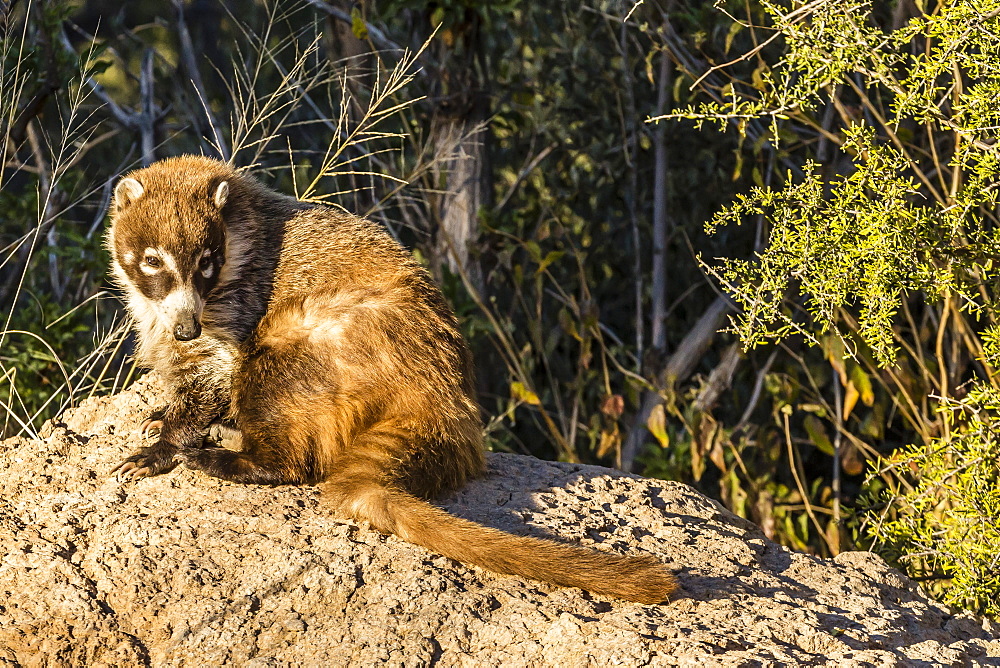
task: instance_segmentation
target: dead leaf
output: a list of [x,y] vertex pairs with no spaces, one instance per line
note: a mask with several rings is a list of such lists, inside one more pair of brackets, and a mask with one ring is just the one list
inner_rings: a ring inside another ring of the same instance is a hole
[[716,439],[709,453],[709,458],[713,463],[723,474],[727,473],[727,467],[724,455],[724,449],[722,443],[722,439]]
[[613,394],[605,397],[601,404],[600,411],[613,420],[618,420],[624,412],[624,400],[622,396],[617,394]]
[[699,481],[706,468],[705,455],[710,452],[719,434],[719,426],[715,419],[707,414],[703,414],[694,435],[691,445],[692,473],[695,480]]
[[608,454],[617,450],[621,442],[621,434],[616,423],[610,430],[606,429],[602,430],[599,444],[596,453],[598,458],[603,458]]
[[658,441],[661,447],[665,448],[669,447],[670,440],[666,430],[666,424],[664,407],[661,403],[653,409],[647,421],[646,425],[650,432]]
[[852,443],[848,441],[842,445],[841,462],[842,469],[846,474],[854,476],[861,475],[865,469],[865,461],[863,456],[857,447]]
[[860,393],[852,381],[848,381],[845,390],[843,410],[843,420],[846,421],[849,417],[861,395]]

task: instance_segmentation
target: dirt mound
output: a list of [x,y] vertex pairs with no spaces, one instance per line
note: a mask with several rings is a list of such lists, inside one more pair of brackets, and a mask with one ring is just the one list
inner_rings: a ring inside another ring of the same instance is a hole
[[629,476],[603,468],[546,462],[513,455],[491,455],[488,475],[442,503],[455,514],[513,532],[560,538],[622,553],[655,555],[677,571],[684,591],[670,605],[642,606],[466,567],[402,541],[327,515],[314,488],[239,486],[181,469],[157,478],[122,485],[106,475],[137,443],[136,426],[157,401],[159,389],[148,376],[118,396],[89,400],[50,426],[43,440],[13,439],[0,444],[0,665],[315,665],[622,666],[691,664],[810,663],[889,665],[1000,665],[1000,625],[965,614],[956,615],[926,597],[912,582],[869,553],[847,553],[829,561],[791,552],[766,539],[757,528],[684,485]]

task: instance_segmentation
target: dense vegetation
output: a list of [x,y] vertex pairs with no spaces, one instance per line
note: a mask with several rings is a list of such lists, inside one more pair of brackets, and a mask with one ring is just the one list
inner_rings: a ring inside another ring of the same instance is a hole
[[480,392],[491,448],[610,465],[693,483],[789,546],[823,555],[873,545],[952,603],[1000,614],[1000,449],[995,434],[1000,337],[995,306],[997,128],[1000,124],[1000,1],[807,2],[573,1],[383,0],[355,5],[346,1],[168,0],[121,4],[100,0],[0,1],[0,248],[0,368],[4,434],[35,433],[45,419],[91,393],[117,389],[134,377],[120,305],[107,284],[102,236],[112,186],[121,173],[163,157],[194,152],[225,158],[300,198],[337,204],[380,220],[427,264],[458,311],[478,359]]

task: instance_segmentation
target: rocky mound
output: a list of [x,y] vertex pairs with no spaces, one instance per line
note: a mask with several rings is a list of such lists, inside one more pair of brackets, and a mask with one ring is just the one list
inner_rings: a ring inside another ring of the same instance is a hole
[[137,443],[136,426],[157,401],[158,387],[148,377],[118,396],[89,400],[49,427],[43,440],[10,439],[0,445],[0,665],[235,665],[258,666],[319,665],[616,666],[710,664],[1000,665],[1000,625],[949,611],[928,599],[913,583],[869,553],[846,553],[831,561],[791,552],[767,540],[756,527],[681,484],[644,479],[601,468],[546,462],[513,455],[491,455],[489,475],[442,503],[453,513],[509,531],[565,539],[621,553],[652,553],[677,570],[684,591],[671,605],[642,606],[469,568],[402,541],[327,515],[314,488],[274,488],[228,484],[182,468],[157,478],[122,485],[106,475]]

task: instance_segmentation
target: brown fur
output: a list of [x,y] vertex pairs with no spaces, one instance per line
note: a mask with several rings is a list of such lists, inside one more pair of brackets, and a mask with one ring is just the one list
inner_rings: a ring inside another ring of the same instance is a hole
[[[514,536],[452,516],[426,501],[484,473],[481,424],[473,390],[471,359],[454,316],[424,270],[388,234],[370,222],[331,208],[306,205],[278,194],[221,163],[204,158],[186,157],[161,162],[129,176],[118,188],[108,240],[114,274],[127,291],[129,306],[138,321],[140,359],[159,370],[175,388],[169,405],[157,415],[163,421],[159,441],[126,460],[117,470],[128,476],[152,475],[170,470],[178,461],[224,479],[250,483],[320,483],[336,514],[356,519],[452,558],[501,573],[514,574],[645,603],[662,603],[676,587],[672,574],[655,559],[624,557],[538,539]],[[241,437],[241,451],[202,446],[202,437],[217,419],[236,427]],[[141,266],[136,257],[153,248],[176,272]],[[163,310],[164,294],[182,284],[190,287],[168,298],[180,307]],[[193,340],[176,340],[199,324],[203,328]]]

